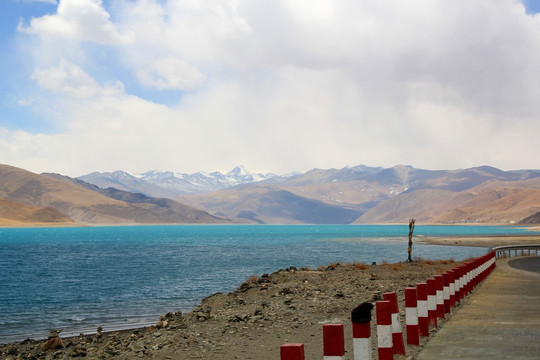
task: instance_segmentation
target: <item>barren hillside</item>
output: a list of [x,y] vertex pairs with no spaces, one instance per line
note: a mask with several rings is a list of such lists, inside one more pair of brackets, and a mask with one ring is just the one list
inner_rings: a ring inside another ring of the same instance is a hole
[[225,221],[205,212],[180,204],[164,206],[141,201],[132,203],[110,197],[76,184],[68,180],[44,175],[40,175],[21,169],[5,165],[0,165],[0,198],[18,202],[30,206],[54,208],[64,215],[79,223],[92,224],[145,224],[168,223],[217,223]]
[[48,207],[35,207],[4,199],[0,199],[0,226],[12,226],[35,225],[70,225],[75,223],[72,220],[65,216],[55,209]]
[[437,189],[421,190],[405,193],[382,202],[359,218],[355,223],[398,222],[406,222],[408,218],[414,217],[419,221],[426,223],[517,223],[540,210],[540,178],[518,181],[509,181],[491,180],[467,190],[456,192]]

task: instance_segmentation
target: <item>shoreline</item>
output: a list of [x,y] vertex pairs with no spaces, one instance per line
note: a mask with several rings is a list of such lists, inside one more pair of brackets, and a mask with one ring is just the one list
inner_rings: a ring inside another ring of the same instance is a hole
[[[0,218],[0,229],[5,228],[20,228],[75,227],[93,227],[136,226],[160,226],[207,225],[274,225],[278,226],[283,225],[291,226],[298,225],[300,226],[305,225],[348,225],[352,226],[375,225],[400,225],[407,226],[407,223],[382,223],[360,224],[256,224],[247,222],[245,223],[225,223],[221,224],[211,223],[127,223],[90,223],[68,222],[27,222]],[[493,226],[518,227],[527,228],[527,231],[540,231],[540,226],[531,224],[487,223],[455,223],[451,224],[439,223],[423,223],[416,226]]]
[[[186,313],[178,312],[161,315],[153,326],[115,331],[111,331],[68,337],[59,337],[52,349],[43,348],[50,340],[27,340],[0,345],[1,359],[36,358],[52,359],[56,358],[117,359],[147,358],[154,359],[204,359],[209,360],[236,359],[279,359],[279,348],[283,343],[292,342],[304,343],[306,347],[306,358],[322,358],[322,323],[344,323],[347,338],[352,338],[350,316],[352,309],[362,302],[374,302],[382,299],[382,293],[397,292],[399,304],[403,304],[405,287],[415,284],[453,267],[460,263],[453,260],[422,261],[418,260],[412,263],[383,263],[376,265],[361,263],[344,264],[334,263],[314,269],[292,267],[246,280],[234,291],[227,293],[216,293],[204,298],[198,306]],[[372,336],[372,351],[376,354],[376,337]],[[351,342],[347,341],[347,352],[352,353]],[[414,354],[418,347],[410,347],[408,353]],[[404,325],[404,308],[401,321]],[[50,339],[57,339],[55,333]]]
[[[93,359],[111,358],[126,359],[141,357],[156,359],[178,358],[209,359],[235,359],[234,349],[241,349],[239,358],[264,359],[278,358],[280,344],[287,342],[306,342],[306,356],[313,358],[319,357],[321,323],[331,321],[350,325],[350,312],[355,305],[365,301],[372,302],[378,300],[383,292],[396,291],[401,305],[403,301],[403,290],[459,263],[452,260],[418,260],[410,264],[402,263],[371,265],[361,263],[345,264],[331,264],[314,269],[307,268],[297,269],[291,267],[245,281],[236,290],[226,294],[216,293],[204,298],[198,306],[184,314],[180,311],[157,316],[154,325],[115,330],[90,332],[77,336],[60,336],[63,346],[47,351],[41,350],[47,339],[27,340],[0,344],[0,353],[3,359],[16,359],[22,356],[51,359],[63,356]],[[485,237],[434,237],[414,236],[414,243],[432,245],[489,247],[522,244],[540,244],[540,235],[501,235]],[[411,347],[407,352],[408,356],[414,356],[416,349]]]
[[[473,237],[475,236],[460,236],[450,237],[451,236],[440,237],[414,236],[415,243],[434,245],[456,246],[475,247],[480,247],[491,248],[499,246],[512,245],[531,245],[536,244],[540,245],[540,235],[532,234],[530,235],[524,234],[518,235],[503,235],[481,236]],[[530,231],[538,231],[536,229]]]

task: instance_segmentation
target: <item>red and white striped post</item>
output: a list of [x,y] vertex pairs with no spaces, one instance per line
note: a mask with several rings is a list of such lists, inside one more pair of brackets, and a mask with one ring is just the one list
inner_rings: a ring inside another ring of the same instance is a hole
[[390,301],[377,301],[376,304],[377,333],[378,353],[378,360],[393,360],[392,328],[392,323],[390,305]]
[[405,300],[406,320],[407,340],[407,344],[412,345],[419,345],[418,315],[417,314],[417,289],[414,287],[406,287],[405,290]]
[[483,279],[487,278],[493,269],[494,259],[494,253],[492,250],[491,252],[487,254],[484,256],[483,273]]
[[471,279],[470,283],[471,285],[471,292],[476,287],[477,283],[477,273],[478,259],[474,259],[471,266]]
[[470,294],[474,288],[474,278],[475,260],[474,260],[467,264],[468,266],[468,293]]
[[493,251],[491,253],[491,263],[490,272],[491,272],[495,269],[496,265],[496,253],[497,252]]
[[454,271],[452,270],[447,271],[449,278],[449,304],[450,308],[451,308],[455,307],[456,302],[455,297],[455,278]]
[[474,284],[475,276],[475,265],[476,261],[474,259],[469,265],[469,293],[470,293],[474,290],[475,282]]
[[419,335],[425,337],[429,336],[429,328],[428,307],[428,300],[427,302],[428,294],[428,285],[425,283],[417,283],[417,299],[418,317]]
[[482,257],[481,268],[480,266],[481,277],[480,281],[483,281],[487,277],[488,271],[487,272],[488,266],[489,254],[487,254]]
[[342,360],[345,354],[344,335],[344,328],[343,324],[323,324],[323,360]]
[[393,354],[405,354],[405,349],[403,337],[402,328],[399,315],[399,309],[397,299],[397,295],[395,291],[390,293],[383,293],[383,299],[390,302],[392,322],[392,334],[393,350]]
[[444,313],[446,314],[450,312],[450,294],[449,283],[450,285],[449,278],[450,280],[449,275],[447,272],[442,274],[444,283],[443,291],[444,309]]
[[437,314],[438,318],[444,319],[445,318],[444,305],[444,294],[443,296],[444,283],[443,276],[441,275],[437,275],[433,278],[435,278],[437,287],[436,290],[436,294]]
[[464,264],[463,265],[463,270],[462,279],[463,277],[462,284],[462,298],[463,298],[469,294],[469,289],[470,283],[469,285],[470,278],[469,280],[470,263],[466,263]]
[[436,288],[437,288],[435,279],[427,279],[426,282],[428,286],[428,313],[429,323],[435,327],[437,327],[437,311],[436,292]]
[[454,267],[455,283],[455,296],[456,304],[460,303],[461,299],[461,267],[459,266],[455,268]]
[[477,258],[476,269],[476,285],[478,285],[483,279],[482,274],[483,262],[484,256],[480,256],[482,257]]
[[371,311],[373,308],[373,304],[365,302],[353,309],[351,315],[353,339],[353,346],[354,360],[371,360],[371,330],[370,326],[371,318]]
[[281,345],[280,352],[281,360],[305,360],[304,349],[304,344],[298,343],[287,343],[289,344],[285,344]]
[[470,263],[469,264],[469,285],[468,292],[470,293],[473,291],[475,284],[474,285],[475,269],[475,265],[476,261],[474,260]]

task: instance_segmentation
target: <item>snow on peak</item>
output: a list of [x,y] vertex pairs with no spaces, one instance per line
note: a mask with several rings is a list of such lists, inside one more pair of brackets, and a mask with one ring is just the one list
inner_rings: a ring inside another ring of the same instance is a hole
[[[156,169],[135,175],[134,177],[148,184],[180,193],[185,194],[202,193],[219,190],[238,185],[256,182],[271,178],[275,176],[270,174],[266,175],[252,173],[241,165],[224,174],[218,171],[208,173],[203,171],[191,174],[168,171],[163,171]],[[115,177],[119,177],[118,173]]]

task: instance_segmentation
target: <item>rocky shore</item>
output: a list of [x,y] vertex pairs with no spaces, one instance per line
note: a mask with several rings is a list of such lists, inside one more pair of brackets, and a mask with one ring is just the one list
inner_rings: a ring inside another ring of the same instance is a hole
[[[412,286],[457,265],[453,260],[429,261],[418,259],[414,263],[378,264],[333,264],[315,269],[304,268],[300,269],[290,268],[248,279],[233,292],[226,294],[218,293],[204,299],[199,306],[188,313],[170,313],[162,315],[153,327],[105,333],[98,329],[96,334],[62,338],[62,333],[52,332],[48,340],[32,340],[0,345],[1,359],[131,359],[135,358],[154,359],[279,359],[279,346],[286,342],[305,343],[306,359],[322,359],[322,323],[345,323],[347,353],[352,359],[352,340],[350,314],[354,307],[364,302],[373,302],[382,299],[382,293],[395,291],[398,295],[403,324],[405,325],[403,303],[405,287]],[[421,347],[408,347],[406,358],[413,358]],[[375,326],[372,322],[373,350],[376,354]]]

